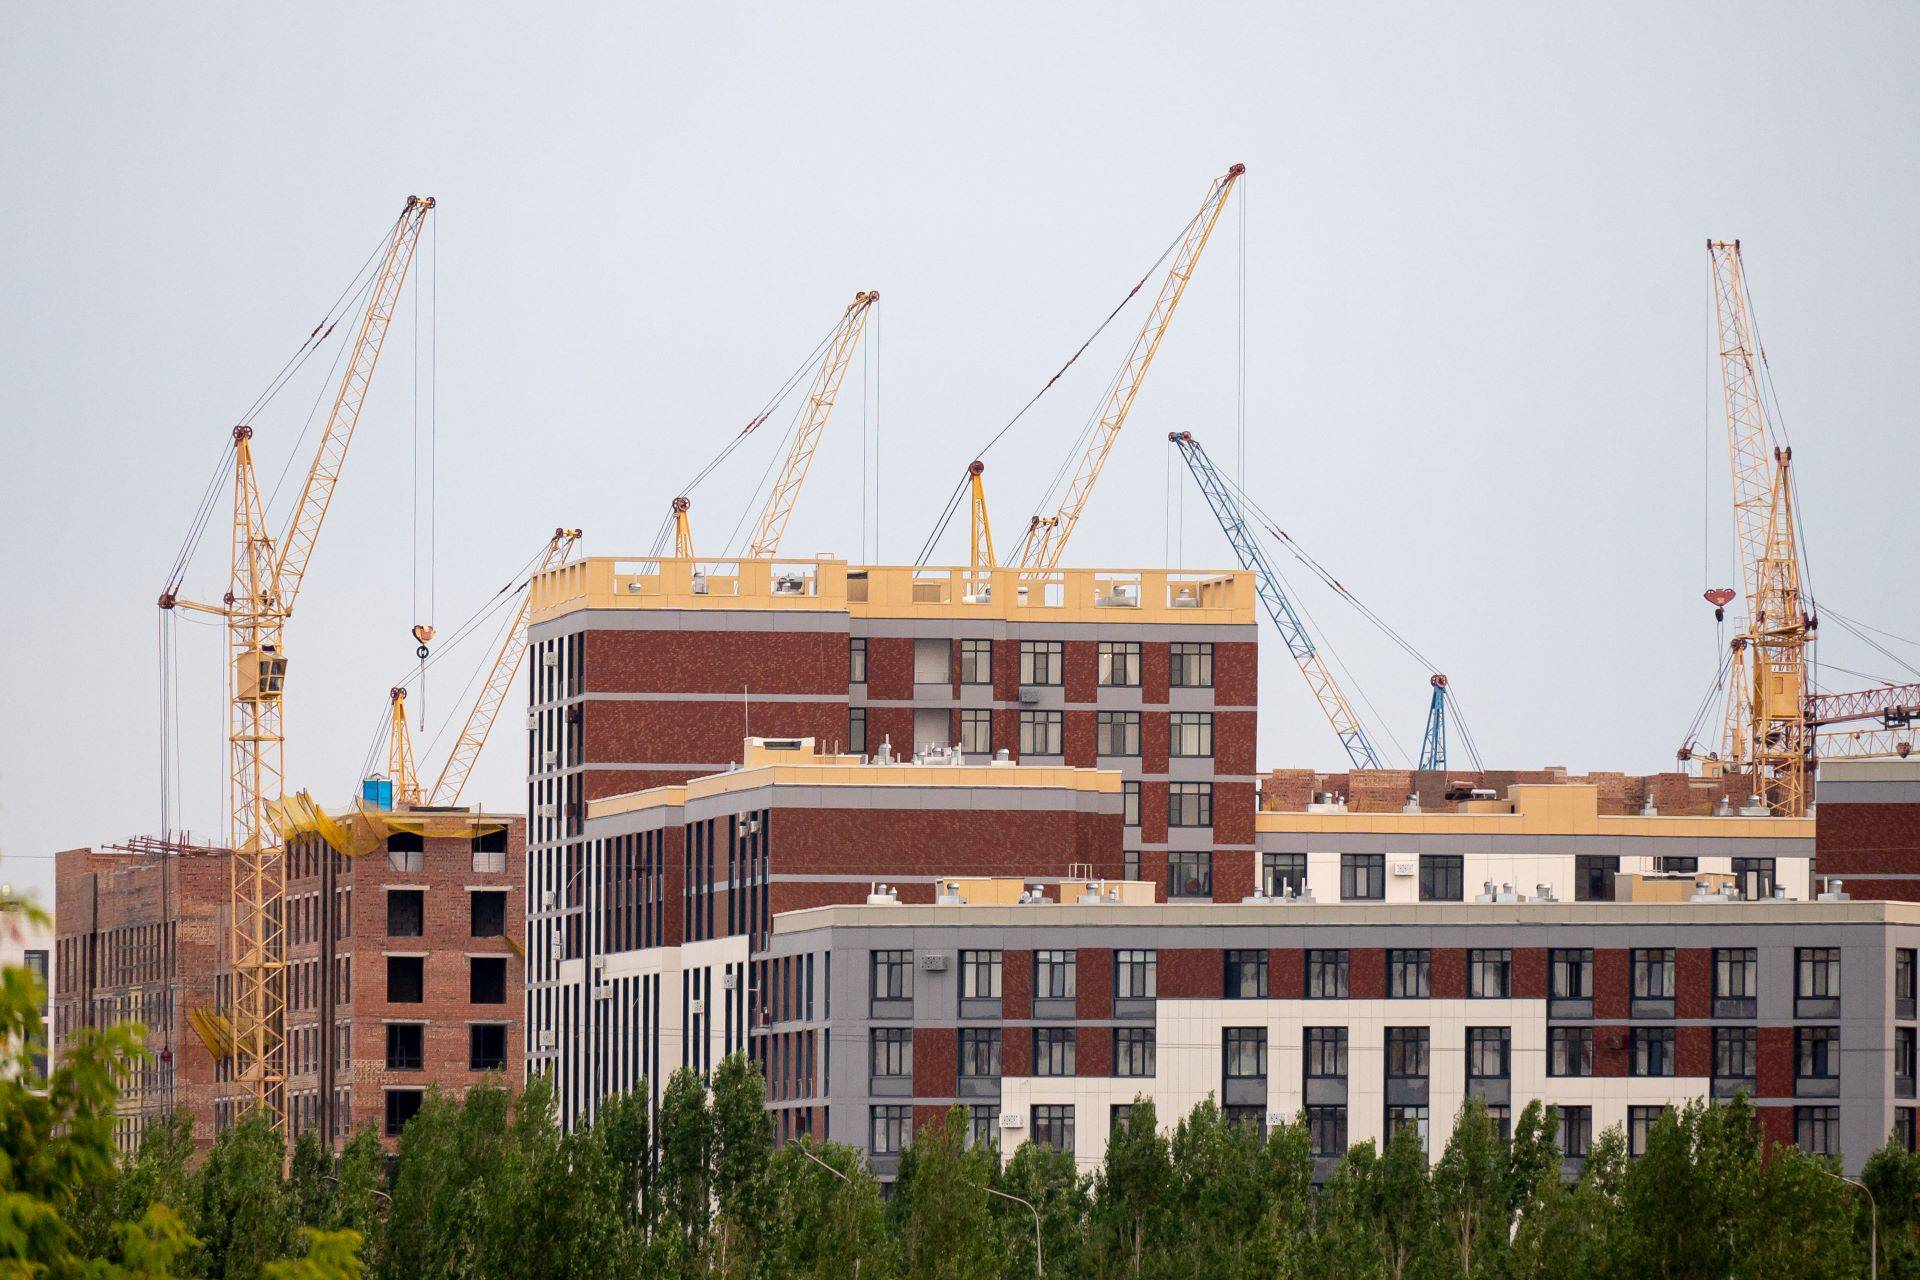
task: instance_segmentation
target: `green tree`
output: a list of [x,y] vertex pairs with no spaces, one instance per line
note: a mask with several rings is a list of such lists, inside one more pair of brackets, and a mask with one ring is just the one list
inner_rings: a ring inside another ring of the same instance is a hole
[[658,1107],[659,1160],[655,1184],[662,1212],[655,1229],[677,1236],[676,1244],[683,1254],[683,1266],[691,1268],[704,1251],[709,1235],[712,1190],[711,1181],[712,1120],[706,1083],[697,1072],[683,1067],[671,1075]]
[[357,1233],[349,1230],[333,1231],[317,1231],[309,1229],[304,1232],[306,1251],[302,1258],[268,1263],[262,1274],[265,1280],[361,1280],[365,1270],[360,1256],[361,1239]]
[[1350,1149],[1336,1167],[1327,1184],[1322,1268],[1327,1274],[1376,1275],[1395,1280],[1407,1280],[1434,1234],[1433,1188],[1421,1139],[1412,1125],[1397,1126],[1381,1154],[1370,1140]]
[[1034,1206],[1033,1210],[997,1195],[989,1199],[989,1212],[995,1223],[1004,1280],[1023,1280],[1033,1274],[1035,1259],[1035,1212],[1038,1212],[1041,1249],[1049,1276],[1071,1276],[1083,1273],[1087,1262],[1091,1179],[1079,1175],[1074,1155],[1030,1142],[1020,1146],[993,1179],[991,1185]]
[[716,1207],[714,1265],[719,1276],[762,1277],[770,1275],[779,1226],[770,1174],[773,1147],[771,1118],[766,1109],[764,1080],[758,1068],[742,1053],[727,1056],[715,1071],[712,1089],[712,1183]]
[[858,1150],[836,1143],[814,1144],[809,1137],[779,1147],[772,1159],[772,1174],[784,1220],[780,1236],[783,1273],[797,1280],[883,1280],[895,1271],[881,1188]]
[[1314,1225],[1314,1195],[1312,1182],[1315,1166],[1310,1136],[1303,1114],[1293,1123],[1276,1127],[1262,1146],[1259,1155],[1258,1174],[1261,1211],[1247,1254],[1251,1274],[1265,1277],[1300,1275],[1310,1257]]
[[905,1273],[917,1280],[984,1280],[998,1273],[992,1217],[988,1204],[994,1160],[991,1150],[969,1145],[966,1112],[957,1106],[919,1129],[901,1157],[889,1219],[898,1240]]
[[[1920,1277],[1920,1155],[1907,1151],[1896,1135],[1890,1135],[1887,1143],[1868,1158],[1861,1171],[1861,1180],[1870,1190],[1877,1208],[1878,1235],[1881,1275],[1892,1280],[1915,1280]],[[1865,1248],[1872,1215],[1868,1205],[1859,1207],[1856,1241],[1858,1248]]]
[[1433,1190],[1439,1221],[1457,1264],[1457,1273],[1466,1280],[1494,1269],[1506,1247],[1509,1232],[1506,1154],[1493,1123],[1482,1101],[1473,1098],[1459,1109],[1448,1145],[1433,1170]]
[[290,1253],[295,1245],[296,1224],[288,1190],[281,1176],[287,1146],[264,1111],[253,1111],[218,1134],[201,1171],[194,1227],[205,1253],[205,1274],[212,1280],[256,1280],[267,1262]]
[[1156,1255],[1163,1248],[1172,1213],[1173,1166],[1170,1143],[1160,1131],[1154,1102],[1136,1097],[1124,1121],[1110,1134],[1091,1212],[1092,1223],[1105,1253],[1124,1259],[1124,1275],[1140,1277],[1150,1252]]

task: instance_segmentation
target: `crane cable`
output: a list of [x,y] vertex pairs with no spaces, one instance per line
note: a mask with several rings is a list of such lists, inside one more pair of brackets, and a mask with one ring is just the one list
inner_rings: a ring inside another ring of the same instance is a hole
[[[804,360],[795,368],[761,407],[733,437],[677,491],[678,496],[688,496],[773,414],[799,384],[821,361],[842,321],[837,320]],[[671,539],[674,521],[670,511],[657,533],[648,558],[658,559]]]
[[[1223,477],[1222,482],[1246,511],[1255,516],[1263,529],[1316,577],[1349,604],[1396,646],[1431,673],[1439,670],[1438,666],[1388,623],[1381,615],[1349,589],[1279,526],[1278,522],[1243,488]],[[1451,683],[1444,688],[1445,700],[1476,769],[1482,768],[1476,745]],[[1355,682],[1363,699],[1371,707],[1363,686]],[[1338,654],[1327,646],[1338,664]],[[1400,745],[1389,732],[1389,739]]]
[[[1154,262],[1072,354],[1032,397],[972,455],[968,462],[982,459],[1066,373],[1105,330],[1184,241],[1201,214],[1197,212],[1185,224]],[[965,468],[942,510],[915,561],[915,566],[924,566],[961,504],[962,496],[968,489],[970,474]],[[1046,506],[1045,500],[1059,485],[1058,471],[1039,505]],[[1073,458],[1075,452],[1068,452],[1068,461]],[[1087,428],[1083,428],[1081,439],[1087,434]],[[1095,422],[1100,411],[1095,408]]]

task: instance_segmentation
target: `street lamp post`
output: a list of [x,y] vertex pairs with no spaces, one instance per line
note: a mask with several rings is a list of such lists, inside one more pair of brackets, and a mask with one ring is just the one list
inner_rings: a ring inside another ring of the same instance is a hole
[[1870,1188],[1862,1181],[1836,1172],[1823,1166],[1823,1170],[1836,1179],[1866,1193],[1870,1207],[1870,1280],[1877,1280],[1878,1275],[1877,1254],[1877,1202]]
[[1036,1207],[1030,1202],[1021,1197],[1000,1191],[989,1186],[985,1189],[991,1194],[1019,1203],[1028,1208],[1034,1219],[1036,1238],[1036,1277],[1044,1277],[1044,1267],[1042,1249],[1041,1222]]

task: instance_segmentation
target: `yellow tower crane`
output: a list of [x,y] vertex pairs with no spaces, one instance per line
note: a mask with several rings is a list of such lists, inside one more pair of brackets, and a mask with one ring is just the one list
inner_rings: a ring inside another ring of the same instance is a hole
[[283,701],[287,662],[283,636],[337,483],[426,217],[436,202],[430,197],[410,196],[390,232],[313,461],[287,528],[278,539],[267,532],[251,451],[252,426],[233,428],[233,515],[229,590],[220,606],[182,600],[170,586],[159,599],[161,609],[184,607],[225,619],[231,655],[229,704],[230,935],[233,1077],[243,1109],[264,1109],[277,1127],[285,1128],[284,850],[272,817],[284,791]]
[[872,305],[880,299],[877,290],[857,293],[828,340],[821,362],[807,397],[789,452],[768,496],[749,543],[748,556],[755,559],[775,555],[837,396],[856,344],[862,334]]
[[1806,611],[1791,478],[1791,448],[1776,445],[1761,388],[1761,359],[1738,241],[1709,241],[1717,322],[1717,341],[1732,474],[1735,543],[1747,615],[1732,644],[1724,740],[1724,770],[1753,776],[1755,791],[1775,814],[1804,814],[1810,801],[1812,743],[1806,709],[1808,654],[1816,624]]
[[[529,586],[524,592],[514,617],[496,653],[487,678],[425,803],[435,807],[455,805],[512,685],[527,646],[532,594]],[[533,572],[535,576],[564,564],[582,534],[580,529],[555,529]]]
[[[490,663],[487,676],[465,720],[461,732],[430,791],[423,789],[405,709],[406,689],[398,686],[391,689],[388,743],[388,771],[395,807],[450,808],[457,805],[465,784],[515,678],[527,646],[531,593],[522,583],[522,598]],[[565,563],[581,535],[581,529],[556,529],[531,572],[535,577]]]
[[1093,487],[1125,421],[1201,255],[1245,166],[1237,163],[1212,184],[1200,208],[1189,224],[1140,332],[1116,378],[1061,505],[1051,517],[1033,516],[1019,552],[1018,565],[1024,571],[1045,572],[1055,569],[1084,509]]

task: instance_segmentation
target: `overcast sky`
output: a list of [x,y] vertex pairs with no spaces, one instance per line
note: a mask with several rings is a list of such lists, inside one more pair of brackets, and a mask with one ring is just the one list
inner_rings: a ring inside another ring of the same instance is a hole
[[[440,200],[423,248],[419,376],[408,293],[290,631],[289,781],[343,800],[360,771],[419,620],[451,633],[563,523],[583,526],[591,553],[644,555],[679,487],[762,405],[860,288],[884,295],[785,542],[788,550],[911,562],[961,467],[1066,358],[1161,252],[1231,162],[1248,165],[1243,202],[1228,208],[1068,555],[1084,566],[1228,565],[1227,544],[1168,457],[1167,431],[1191,429],[1229,466],[1236,452],[1236,292],[1246,275],[1246,484],[1289,532],[1450,675],[1488,765],[1668,768],[1718,657],[1704,586],[1732,582],[1725,440],[1708,388],[1706,238],[1740,237],[1798,467],[1815,586],[1828,611],[1920,636],[1913,558],[1920,189],[1920,9],[1910,4],[1378,5],[897,5],[10,5],[0,35],[0,399],[5,416],[0,515],[11,616],[0,682],[0,877],[47,891],[54,849],[151,830],[161,821],[155,599],[231,426],[345,285],[410,192]],[[1002,545],[1033,511],[1140,323],[1135,304],[987,459]],[[207,834],[223,829],[219,631],[180,622],[180,822]],[[1297,570],[1297,595],[1405,751],[1417,751],[1428,673]],[[1260,766],[1345,764],[1281,647],[1264,633]],[[784,411],[693,494],[701,546],[722,545],[779,447]],[[288,463],[325,371],[318,360],[254,422],[264,486]],[[412,531],[416,402],[439,447],[433,593]],[[523,805],[517,717],[510,709],[467,794],[498,808]],[[430,673],[425,746],[479,659],[476,640]],[[217,599],[227,559],[224,497],[185,588]],[[1828,626],[1824,662],[1886,679],[1908,671]],[[963,520],[936,558],[965,557]]]

